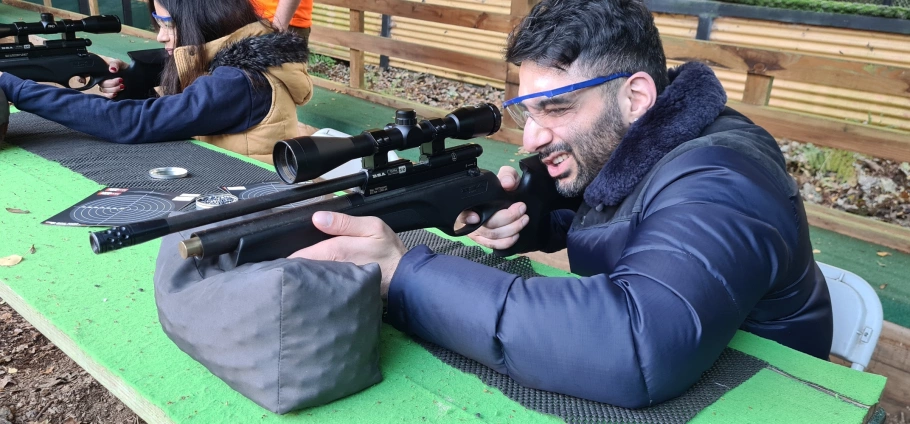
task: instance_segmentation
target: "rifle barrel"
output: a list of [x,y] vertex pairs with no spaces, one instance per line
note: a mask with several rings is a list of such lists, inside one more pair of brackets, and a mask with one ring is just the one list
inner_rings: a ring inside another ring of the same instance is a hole
[[175,216],[119,226],[90,234],[90,241],[93,251],[98,254],[142,243],[172,233],[272,208],[364,185],[369,178],[366,172],[359,173],[298,187],[264,196],[219,206],[215,208],[195,211]]

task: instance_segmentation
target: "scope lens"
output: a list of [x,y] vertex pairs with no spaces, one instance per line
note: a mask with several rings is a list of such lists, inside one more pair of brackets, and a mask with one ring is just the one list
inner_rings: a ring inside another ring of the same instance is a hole
[[297,182],[298,165],[297,158],[292,147],[287,144],[286,141],[279,141],[275,146],[273,150],[273,159],[275,166],[277,172],[282,181],[288,184],[293,184]]

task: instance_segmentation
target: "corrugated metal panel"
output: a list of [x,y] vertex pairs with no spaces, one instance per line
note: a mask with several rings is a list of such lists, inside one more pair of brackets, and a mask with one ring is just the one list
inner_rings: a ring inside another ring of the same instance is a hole
[[[481,30],[404,18],[392,17],[392,25],[391,38],[397,40],[423,45],[470,53],[479,56],[494,58],[501,58],[507,34],[493,31]],[[391,58],[389,64],[420,72],[428,72],[436,75],[481,85],[487,84],[500,88],[504,88],[504,82],[454,70]]]
[[717,18],[714,22],[710,39],[714,41],[830,57],[840,59],[860,61],[905,67],[910,67],[910,36],[834,28],[787,24],[773,22],[726,18]]
[[463,8],[473,10],[496,13],[510,14],[511,0],[426,0],[424,1],[413,1],[416,3],[424,3]]
[[910,130],[910,98],[880,94],[781,80],[774,80],[769,105],[801,112],[864,123],[870,125]]
[[661,35],[685,38],[694,38],[696,34],[698,23],[698,18],[694,16],[665,14],[654,14],[655,23]]
[[[312,18],[315,26],[314,31],[318,31],[318,26],[323,26],[341,30],[348,30],[350,26],[349,13],[349,9],[339,7],[315,4]],[[321,54],[344,60],[349,60],[349,49],[345,47],[326,44],[322,43],[312,42],[310,46],[311,51]],[[381,15],[369,12],[364,15],[364,32],[373,35],[379,35],[381,31]],[[373,64],[378,64],[378,54],[366,52],[365,57],[365,62]]]
[[[910,68],[910,36],[833,28],[727,18],[717,18],[713,25],[710,40],[720,42],[849,60]],[[910,98],[898,96],[883,95],[814,84],[774,79],[769,106],[828,117],[866,123],[870,125],[910,130]],[[745,74],[716,71],[732,99],[741,99]]]

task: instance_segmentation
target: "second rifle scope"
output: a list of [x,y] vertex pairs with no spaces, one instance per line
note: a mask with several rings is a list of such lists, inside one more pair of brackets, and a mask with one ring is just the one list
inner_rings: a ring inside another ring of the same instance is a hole
[[28,23],[22,22],[16,22],[9,24],[0,24],[0,38],[11,36],[26,36],[32,34],[44,34],[73,33],[78,31],[98,34],[109,33],[118,33],[121,29],[121,23],[119,18],[115,15],[105,15],[89,16],[80,20],[74,20],[66,19],[55,21],[53,15],[49,13],[41,13],[41,21]]

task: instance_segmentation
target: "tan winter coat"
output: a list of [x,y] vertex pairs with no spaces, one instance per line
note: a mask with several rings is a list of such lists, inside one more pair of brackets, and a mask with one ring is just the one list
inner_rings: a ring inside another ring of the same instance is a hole
[[[198,136],[194,138],[217,146],[267,163],[272,164],[272,150],[276,141],[308,134],[314,129],[298,124],[296,106],[305,104],[312,98],[312,81],[307,72],[305,63],[285,63],[279,66],[269,67],[264,74],[272,90],[272,102],[269,111],[260,123],[240,133],[203,136]],[[227,36],[212,41],[205,44],[207,66],[219,51],[244,38],[260,36],[271,33],[273,29],[261,23],[257,22],[248,25]],[[181,47],[174,50],[174,58],[181,81],[187,77],[193,51],[192,47]]]

